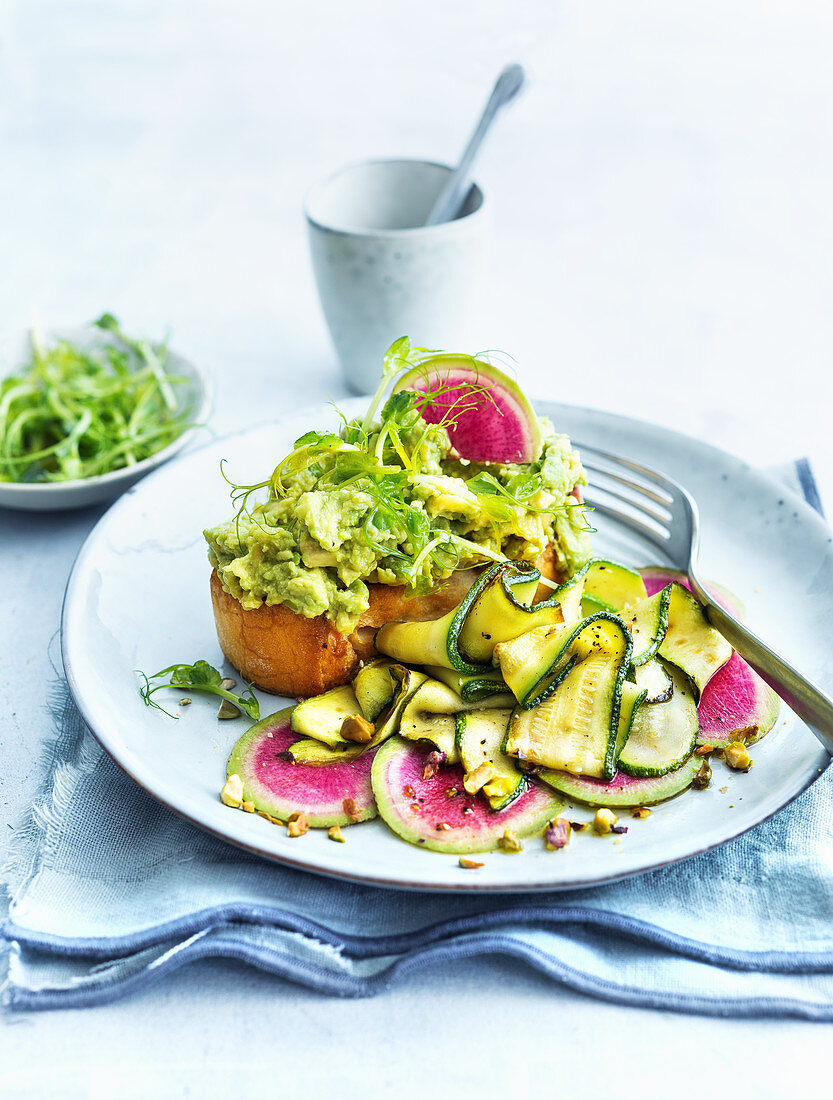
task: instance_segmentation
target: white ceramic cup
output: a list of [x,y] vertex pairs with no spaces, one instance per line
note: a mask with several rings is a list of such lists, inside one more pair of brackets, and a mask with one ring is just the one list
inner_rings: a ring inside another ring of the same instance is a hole
[[440,164],[409,160],[367,161],[346,167],[312,189],[305,203],[315,275],[323,311],[349,386],[359,393],[372,393],[378,385],[384,352],[397,338],[408,335],[415,346],[459,351],[470,336],[467,328],[484,267],[485,205],[482,190],[474,185],[458,218],[429,228],[423,224],[451,168]]

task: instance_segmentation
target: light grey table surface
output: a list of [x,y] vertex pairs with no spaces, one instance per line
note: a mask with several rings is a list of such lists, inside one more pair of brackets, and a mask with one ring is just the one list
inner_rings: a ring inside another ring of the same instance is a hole
[[[417,8],[365,0],[346,5],[325,2],[17,0],[0,14],[0,338],[27,325],[34,308],[44,323],[75,323],[109,308],[130,328],[154,335],[172,327],[176,347],[211,370],[218,395],[212,430],[221,434],[304,403],[345,394],[317,308],[299,205],[306,186],[342,162],[378,154],[454,158],[495,72],[509,59],[530,67],[532,89],[501,122],[477,173],[493,205],[494,243],[489,287],[472,332],[472,346],[509,349],[530,393],[611,409],[688,431],[762,466],[809,454],[828,502],[833,501],[831,256],[833,252],[831,115],[833,11],[821,2],[674,5],[638,0],[633,4],[486,0],[473,20],[470,5],[427,0]],[[368,1095],[536,1095],[562,1088],[607,1096],[613,1078],[646,1096],[667,1094],[665,1082],[695,1053],[696,1079],[685,1074],[676,1094],[769,1095],[810,1088],[829,1057],[829,1029],[803,1023],[719,1021],[616,1008],[569,993],[507,963],[482,961],[446,974],[423,974],[375,1001],[331,1001],[228,964],[204,964],[126,1002],[100,1009],[8,1018],[0,1029],[0,1085],[26,1096],[208,1096],[278,1087],[308,1096],[348,1085]],[[0,512],[0,565],[7,583],[0,605],[0,677],[7,706],[0,724],[0,831],[5,835],[38,786],[51,730],[44,704],[64,585],[75,554],[100,512],[93,510],[51,518]]]

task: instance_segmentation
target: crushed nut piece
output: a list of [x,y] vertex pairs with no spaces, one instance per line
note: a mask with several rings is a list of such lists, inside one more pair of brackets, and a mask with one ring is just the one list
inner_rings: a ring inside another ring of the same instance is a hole
[[586,830],[590,824],[587,822],[579,822],[573,821],[569,822],[570,826],[573,831],[580,832]]
[[343,812],[353,821],[358,821],[362,815],[354,799],[352,798],[345,798],[342,802]]
[[258,816],[263,818],[271,823],[275,825],[283,825],[284,823],[282,820],[264,811],[256,811]]
[[447,753],[434,750],[426,755],[423,773],[423,780],[427,780],[434,777],[438,772],[440,767],[445,761],[447,757]]
[[516,853],[522,851],[522,844],[516,834],[507,829],[498,841],[498,847],[503,851],[507,853]]
[[482,862],[475,861],[464,857],[460,857],[458,862],[460,867],[466,869],[476,869],[485,866]]
[[179,706],[187,706],[192,703],[192,699],[189,697],[185,697],[180,700]]
[[610,833],[617,820],[617,816],[610,810],[606,808],[602,808],[597,810],[593,820],[593,829],[599,835],[605,835]]
[[754,737],[759,733],[760,728],[758,724],[754,724],[738,729],[734,732],[738,735],[738,738],[746,740],[747,738]]
[[692,782],[692,787],[696,790],[704,790],[708,788],[710,784],[712,776],[712,771],[708,759],[704,759],[698,772],[695,776]]
[[646,806],[639,806],[633,808],[631,812],[632,817],[639,819],[643,819],[651,816],[651,809]]
[[482,791],[490,800],[494,798],[501,800],[508,798],[515,791],[516,785],[514,780],[509,777],[497,776],[483,786]]
[[449,823],[443,822],[436,824],[436,831],[450,831],[451,827]]
[[304,813],[294,813],[289,816],[287,824],[287,835],[294,838],[304,835],[309,829],[309,824]]
[[448,800],[454,797],[458,794],[458,789],[455,787],[451,787],[446,789],[445,796]]
[[485,761],[471,772],[465,773],[463,785],[467,793],[474,794],[478,791],[495,776],[496,769],[491,761]]
[[221,682],[220,687],[224,690],[231,691],[236,685],[236,680],[229,678],[224,678]]
[[340,827],[336,825],[329,828],[328,831],[328,838],[333,841],[341,843],[346,843],[345,838]]
[[570,822],[563,818],[557,818],[551,820],[545,829],[544,834],[545,845],[548,850],[558,850],[566,847],[570,840],[571,826]]
[[248,813],[255,813],[255,805],[253,801],[243,801],[241,806],[242,810]]
[[237,774],[232,774],[228,778],[221,791],[221,801],[226,805],[234,808],[238,808],[242,805],[243,797],[243,785],[242,778]]
[[621,825],[613,825],[610,831],[614,834],[626,834],[628,831],[628,827]]
[[705,745],[698,746],[695,750],[695,755],[700,756],[707,756],[715,751],[715,746],[711,744],[703,744]]
[[746,772],[751,768],[752,762],[745,744],[741,741],[734,741],[724,749],[724,758],[727,765],[734,770]]
[[229,700],[223,699],[220,705],[217,715],[218,719],[233,719],[239,717],[242,713],[240,709]]
[[340,735],[344,740],[360,744],[366,744],[370,742],[375,733],[375,725],[359,714],[345,716],[340,728]]

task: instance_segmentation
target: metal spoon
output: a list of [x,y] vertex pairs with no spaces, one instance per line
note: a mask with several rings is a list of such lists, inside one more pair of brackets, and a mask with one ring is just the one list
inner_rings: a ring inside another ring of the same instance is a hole
[[425,223],[429,226],[452,220],[459,212],[470,186],[470,175],[472,164],[489,129],[499,110],[513,100],[525,83],[525,72],[520,64],[510,64],[503,69],[497,80],[487,103],[457,167],[449,176],[434,204]]

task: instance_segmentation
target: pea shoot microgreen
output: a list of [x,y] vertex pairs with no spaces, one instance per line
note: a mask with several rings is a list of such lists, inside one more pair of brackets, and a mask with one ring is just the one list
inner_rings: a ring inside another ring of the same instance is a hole
[[28,363],[0,382],[0,482],[53,482],[88,478],[135,464],[171,444],[193,420],[193,412],[180,409],[175,390],[186,381],[166,370],[167,347],[127,336],[111,313],[100,316],[93,326],[108,334],[106,342],[85,349],[63,339],[48,347],[36,329],[31,332],[31,357]]
[[[246,693],[238,694],[223,686],[224,678],[221,672],[204,660],[199,660],[191,664],[174,664],[149,676],[140,670],[136,671],[143,681],[143,686],[140,690],[145,704],[161,711],[170,717],[177,719],[180,716],[172,714],[159,704],[153,697],[157,691],[171,688],[186,689],[220,696],[237,706],[256,722],[260,717],[259,705],[250,684],[246,684]],[[164,682],[152,686],[152,682],[163,677],[170,677]]]
[[[381,566],[395,574],[400,581],[419,591],[431,587],[435,579],[479,562],[507,560],[502,548],[502,526],[520,512],[551,513],[551,506],[538,506],[535,499],[544,487],[540,461],[527,464],[507,479],[473,463],[461,462],[460,473],[489,523],[474,540],[454,531],[448,521],[431,515],[414,497],[421,480],[437,470],[429,464],[432,444],[440,436],[447,450],[446,430],[465,412],[492,398],[489,387],[478,382],[476,358],[471,376],[463,383],[429,373],[428,363],[439,353],[411,346],[406,336],[396,341],[385,355],[381,380],[364,417],[349,421],[341,414],[341,433],[309,431],[296,440],[292,451],[280,461],[269,478],[256,484],[242,485],[231,481],[222,462],[220,471],[230,487],[239,535],[242,515],[261,525],[268,522],[267,506],[248,507],[253,494],[267,489],[269,501],[278,501],[292,492],[292,479],[303,472],[308,486],[316,490],[355,488],[370,500],[360,526],[362,538],[377,554]],[[425,368],[425,389],[395,391],[385,399],[385,394],[402,371]],[[429,418],[424,415],[430,409],[436,410]],[[569,503],[558,508],[567,511]]]

